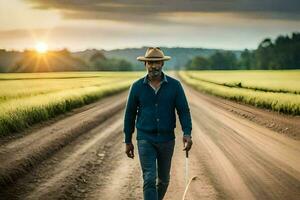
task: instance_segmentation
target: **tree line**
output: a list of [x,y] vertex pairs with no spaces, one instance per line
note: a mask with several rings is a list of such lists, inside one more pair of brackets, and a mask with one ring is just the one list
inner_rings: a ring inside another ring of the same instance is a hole
[[88,58],[87,59],[83,59],[77,56],[75,56],[67,49],[60,50],[54,51],[49,51],[45,53],[41,54],[33,50],[25,50],[24,52],[8,51],[0,48],[0,72],[44,72],[67,71],[127,71],[132,70],[132,63],[131,63],[124,59],[118,58],[107,58],[103,53],[99,52],[95,53]]
[[208,57],[200,56],[196,56],[188,61],[185,66],[186,69],[191,70],[211,70],[218,69],[222,70],[227,69],[229,70],[234,69],[268,69],[272,70],[277,69],[300,69],[300,33],[292,33],[292,36],[286,36],[280,35],[273,41],[269,38],[264,39],[258,46],[256,50],[251,50],[245,49],[238,58],[232,51],[217,51],[212,55]]
[[118,58],[107,58],[103,53],[99,52],[98,52],[91,56],[90,60],[89,58],[90,68],[91,66],[92,70],[105,71],[128,71],[132,70],[132,63],[124,59]]

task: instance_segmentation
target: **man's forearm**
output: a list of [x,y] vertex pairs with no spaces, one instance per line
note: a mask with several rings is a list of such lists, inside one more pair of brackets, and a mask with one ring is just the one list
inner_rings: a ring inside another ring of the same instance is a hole
[[127,134],[125,131],[125,143],[128,144],[132,143],[132,133],[127,132]]
[[187,111],[180,113],[179,118],[182,129],[184,135],[188,135],[191,136],[192,127],[192,123],[190,113],[187,109]]
[[125,143],[131,143],[132,139],[132,135],[134,131],[135,125],[135,119],[133,117],[129,117],[127,112],[124,122],[124,127],[123,131],[125,135]]
[[191,116],[189,107],[187,99],[185,93],[181,84],[179,82],[178,89],[176,99],[176,105],[177,113],[179,117],[179,119],[184,135],[191,135],[192,125]]

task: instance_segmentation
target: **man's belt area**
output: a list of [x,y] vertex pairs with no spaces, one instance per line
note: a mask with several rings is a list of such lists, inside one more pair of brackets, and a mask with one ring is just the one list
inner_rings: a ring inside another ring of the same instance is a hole
[[154,134],[173,134],[174,132],[174,130],[161,130],[156,129],[152,130],[139,130],[145,133]]

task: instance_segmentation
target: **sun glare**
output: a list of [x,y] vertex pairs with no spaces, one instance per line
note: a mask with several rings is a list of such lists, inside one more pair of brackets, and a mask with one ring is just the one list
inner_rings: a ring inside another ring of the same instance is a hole
[[37,52],[43,54],[41,53],[46,53],[48,49],[48,45],[46,43],[42,42],[38,42],[35,47],[35,48]]

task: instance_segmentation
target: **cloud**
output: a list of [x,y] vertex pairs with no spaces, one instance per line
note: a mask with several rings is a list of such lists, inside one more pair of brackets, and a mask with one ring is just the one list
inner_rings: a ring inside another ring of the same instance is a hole
[[72,50],[83,50],[87,48],[109,49],[144,46],[169,46],[193,47],[216,48],[233,49],[256,48],[259,42],[267,37],[275,38],[280,34],[290,33],[298,29],[299,25],[295,22],[291,23],[273,21],[267,24],[262,21],[250,20],[249,21],[238,19],[243,21],[227,22],[225,21],[218,23],[222,25],[215,25],[215,23],[210,23],[198,25],[192,25],[183,27],[172,23],[167,26],[163,26],[151,25],[142,27],[130,24],[125,24],[105,22],[98,23],[98,26],[92,26],[92,24],[80,23],[69,25],[60,26],[44,29],[26,29],[0,30],[0,48],[10,48],[21,49],[34,47],[36,42],[41,41],[48,43],[50,49],[58,49],[66,47]]
[[125,1],[117,0],[106,0],[102,1],[94,0],[74,0],[70,1],[52,0],[24,0],[29,3],[34,9],[52,9],[60,11],[64,18],[71,19],[101,19],[117,21],[140,23],[164,23],[169,21],[163,17],[169,13],[231,13],[238,16],[248,18],[270,19],[293,20],[300,20],[300,0],[250,0],[225,0],[221,1],[213,0],[153,0],[149,1],[135,0],[129,0]]
[[[153,45],[166,45],[175,44],[181,46],[201,46],[211,48],[228,48],[232,49],[245,48],[255,48],[258,42],[266,37],[275,37],[283,32],[288,33],[300,30],[300,0],[290,0],[196,0],[149,0],[145,1],[139,0],[104,0],[100,1],[92,0],[22,0],[32,7],[41,11],[29,18],[24,17],[24,12],[18,11],[20,15],[15,20],[11,20],[11,25],[6,28],[0,28],[0,47],[24,48],[32,46],[38,40],[43,40],[48,38],[51,48],[59,48],[65,45],[71,49],[98,48],[105,48],[110,49],[130,46]],[[47,17],[39,14],[49,10]],[[22,22],[22,26],[14,25],[15,21]],[[61,20],[60,14],[65,19],[72,20]],[[32,9],[28,9],[28,13],[32,13]],[[58,18],[52,22],[53,16]]]

